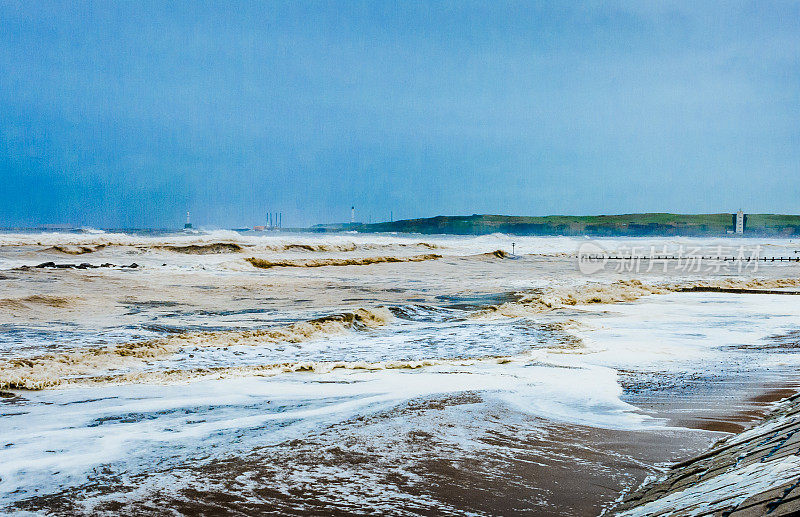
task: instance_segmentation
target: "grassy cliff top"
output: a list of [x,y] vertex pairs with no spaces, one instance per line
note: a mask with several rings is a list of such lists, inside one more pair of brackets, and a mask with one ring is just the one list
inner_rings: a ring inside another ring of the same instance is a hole
[[[485,234],[498,232],[525,235],[617,235],[621,236],[652,235],[725,235],[733,228],[733,213],[704,214],[642,213],[634,214],[585,216],[556,215],[539,217],[495,215],[445,216],[369,224],[319,225],[313,228],[319,231],[331,231],[347,229],[363,232],[396,232],[434,234]],[[785,236],[800,235],[800,215],[760,214],[748,214],[745,233],[754,235]]]

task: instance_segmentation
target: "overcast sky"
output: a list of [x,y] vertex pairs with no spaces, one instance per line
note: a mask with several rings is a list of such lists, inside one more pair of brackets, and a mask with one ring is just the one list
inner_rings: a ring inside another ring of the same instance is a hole
[[351,204],[364,222],[438,215],[484,213],[531,215],[660,212],[753,212],[800,213],[800,2],[473,2],[215,2],[113,2],[0,2],[0,227],[62,223],[107,228],[180,226],[189,209],[197,226],[226,228],[263,224],[266,211],[281,211],[287,226],[349,220]]

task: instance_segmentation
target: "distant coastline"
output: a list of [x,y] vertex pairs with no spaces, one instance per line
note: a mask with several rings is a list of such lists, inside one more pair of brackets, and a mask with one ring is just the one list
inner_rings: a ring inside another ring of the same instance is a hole
[[699,214],[641,213],[631,214],[584,216],[564,215],[538,216],[520,216],[477,214],[466,216],[441,216],[374,223],[341,223],[319,224],[308,227],[262,228],[225,228],[199,226],[193,229],[176,228],[95,228],[74,226],[67,224],[20,227],[0,227],[0,232],[29,233],[123,233],[141,235],[155,235],[179,233],[202,233],[211,231],[228,230],[241,233],[330,233],[354,231],[361,233],[410,233],[434,235],[483,235],[498,233],[525,236],[649,237],[668,236],[703,237],[749,237],[800,238],[800,215],[776,214],[746,214],[746,224],[743,234],[735,234],[734,213]]
[[[338,231],[379,232],[392,232],[432,234],[479,235],[495,233],[506,233],[518,235],[547,236],[559,235],[570,236],[585,235],[600,236],[729,236],[734,230],[733,213],[702,214],[642,213],[636,214],[586,216],[568,216],[558,215],[537,217],[497,215],[443,216],[369,224],[357,223],[327,224],[315,225],[310,230],[320,232]],[[747,214],[747,225],[743,236],[763,236],[785,237],[800,236],[800,215],[762,214]]]

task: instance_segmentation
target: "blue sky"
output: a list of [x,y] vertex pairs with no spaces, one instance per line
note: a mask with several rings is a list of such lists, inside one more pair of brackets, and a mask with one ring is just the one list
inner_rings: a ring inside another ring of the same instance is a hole
[[452,2],[183,2],[1,2],[0,16],[0,227],[63,223],[99,227],[179,227],[189,209],[197,226],[242,227],[263,224],[266,211],[282,211],[286,226],[348,220],[351,203],[362,221],[452,214],[493,213],[529,215],[622,213],[647,211],[800,213],[800,2]]

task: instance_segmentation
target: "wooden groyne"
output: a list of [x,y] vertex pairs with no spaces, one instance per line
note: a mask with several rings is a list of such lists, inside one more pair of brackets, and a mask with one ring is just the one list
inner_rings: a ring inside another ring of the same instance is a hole
[[738,262],[746,263],[761,262],[800,262],[800,256],[796,257],[744,257],[724,256],[702,255],[686,255],[682,256],[676,255],[616,255],[594,254],[579,255],[578,259],[589,261],[601,261],[605,260],[618,261],[682,261],[686,262],[699,261]]
[[783,516],[800,514],[800,393],[780,402],[774,410],[759,424],[741,433],[722,440],[705,453],[672,466],[669,471],[625,496],[619,504],[609,511],[607,515],[634,516],[715,516],[726,517]]
[[789,290],[771,289],[743,288],[732,288],[712,286],[693,286],[679,289],[679,292],[701,292],[722,293],[745,294],[767,294],[790,295],[800,295],[800,291]]

